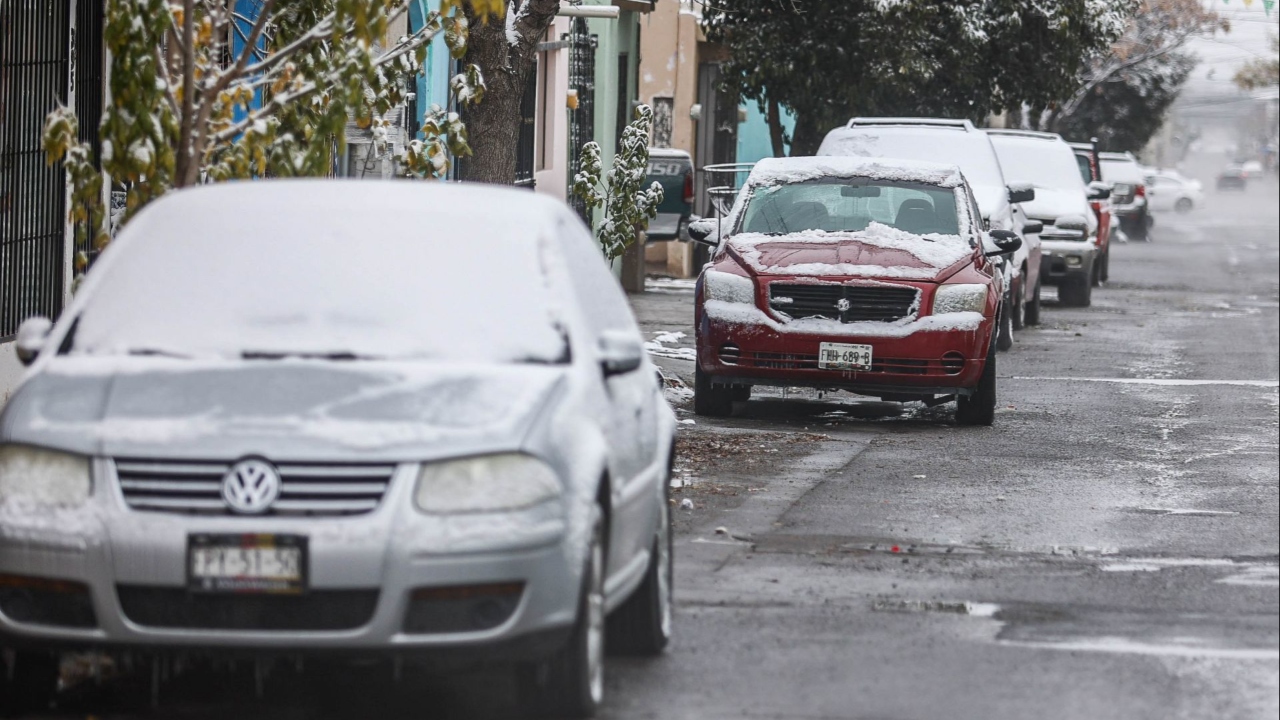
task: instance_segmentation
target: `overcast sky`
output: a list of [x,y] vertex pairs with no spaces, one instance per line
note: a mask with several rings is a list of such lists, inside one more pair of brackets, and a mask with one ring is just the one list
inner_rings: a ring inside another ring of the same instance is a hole
[[1195,38],[1189,44],[1189,50],[1200,58],[1200,64],[1195,70],[1184,91],[1185,95],[1211,95],[1232,94],[1238,91],[1231,79],[1237,70],[1249,58],[1273,56],[1268,41],[1268,33],[1275,34],[1280,26],[1280,3],[1272,9],[1269,18],[1264,11],[1262,0],[1254,0],[1247,8],[1244,0],[1203,0],[1205,4],[1230,21],[1232,29],[1229,33],[1218,33],[1211,38]]

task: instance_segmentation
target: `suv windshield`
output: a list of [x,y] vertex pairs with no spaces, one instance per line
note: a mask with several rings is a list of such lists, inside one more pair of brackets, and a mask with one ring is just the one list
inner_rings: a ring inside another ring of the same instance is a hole
[[816,230],[831,232],[862,231],[874,222],[919,235],[960,235],[955,190],[926,184],[842,178],[825,178],[806,182],[758,186],[752,189],[739,228],[742,233],[785,234]]
[[566,357],[566,344],[540,256],[549,251],[535,234],[512,223],[485,222],[482,231],[460,232],[466,225],[445,216],[433,226],[409,227],[392,217],[339,211],[301,203],[273,214],[218,212],[196,218],[139,217],[135,234],[113,251],[117,253],[85,290],[91,294],[64,349],[72,354],[161,356],[271,360],[296,357],[327,360],[400,359],[475,362],[560,362]]
[[1083,182],[1087,184],[1093,181],[1091,163],[1089,157],[1081,154],[1075,154],[1076,162]]
[[1030,183],[1041,188],[1068,189],[1081,187],[1084,168],[1077,162],[1075,153],[1063,143],[1043,139],[1002,136],[996,135],[992,140],[1007,180],[1012,183]]

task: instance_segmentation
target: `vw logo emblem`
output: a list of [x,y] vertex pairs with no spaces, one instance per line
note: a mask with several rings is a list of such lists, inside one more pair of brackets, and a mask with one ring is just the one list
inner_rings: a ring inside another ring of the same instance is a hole
[[259,514],[268,510],[280,494],[281,488],[280,476],[274,467],[263,460],[247,459],[234,464],[222,480],[222,496],[228,507],[235,512],[245,514]]
[[841,312],[847,312],[851,307],[851,302],[846,298],[840,298],[836,305],[837,310]]

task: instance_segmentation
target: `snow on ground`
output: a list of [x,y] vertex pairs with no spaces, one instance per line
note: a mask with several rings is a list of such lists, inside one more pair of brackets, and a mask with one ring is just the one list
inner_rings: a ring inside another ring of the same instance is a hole
[[692,361],[696,360],[696,350],[691,347],[668,347],[668,345],[680,342],[687,335],[682,332],[660,331],[653,333],[653,340],[644,342],[645,349],[653,356],[666,358]]

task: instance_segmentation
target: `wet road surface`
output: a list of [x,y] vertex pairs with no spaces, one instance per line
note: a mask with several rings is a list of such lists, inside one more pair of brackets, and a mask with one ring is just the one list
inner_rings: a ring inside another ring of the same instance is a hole
[[[1088,310],[1047,306],[1042,327],[1021,332],[1013,350],[999,356],[1000,408],[995,428],[956,428],[947,406],[929,410],[834,396],[769,392],[739,406],[733,418],[682,425],[679,498],[693,508],[677,510],[677,636],[666,656],[656,660],[611,659],[605,718],[1007,719],[1263,718],[1280,711],[1277,454],[1278,232],[1275,184],[1266,182],[1237,197],[1207,193],[1207,206],[1186,216],[1160,215],[1152,242],[1115,246],[1110,283],[1097,291]],[[429,678],[409,673],[396,682],[385,668],[308,668],[301,677],[277,668],[256,700],[252,675],[242,666],[234,672],[193,672],[164,685],[159,708],[149,711],[145,679],[80,688],[50,717],[501,718],[513,715],[509,687],[501,677]],[[684,284],[667,282],[636,301],[646,332],[685,332],[662,361],[671,375],[690,373],[692,291]]]

